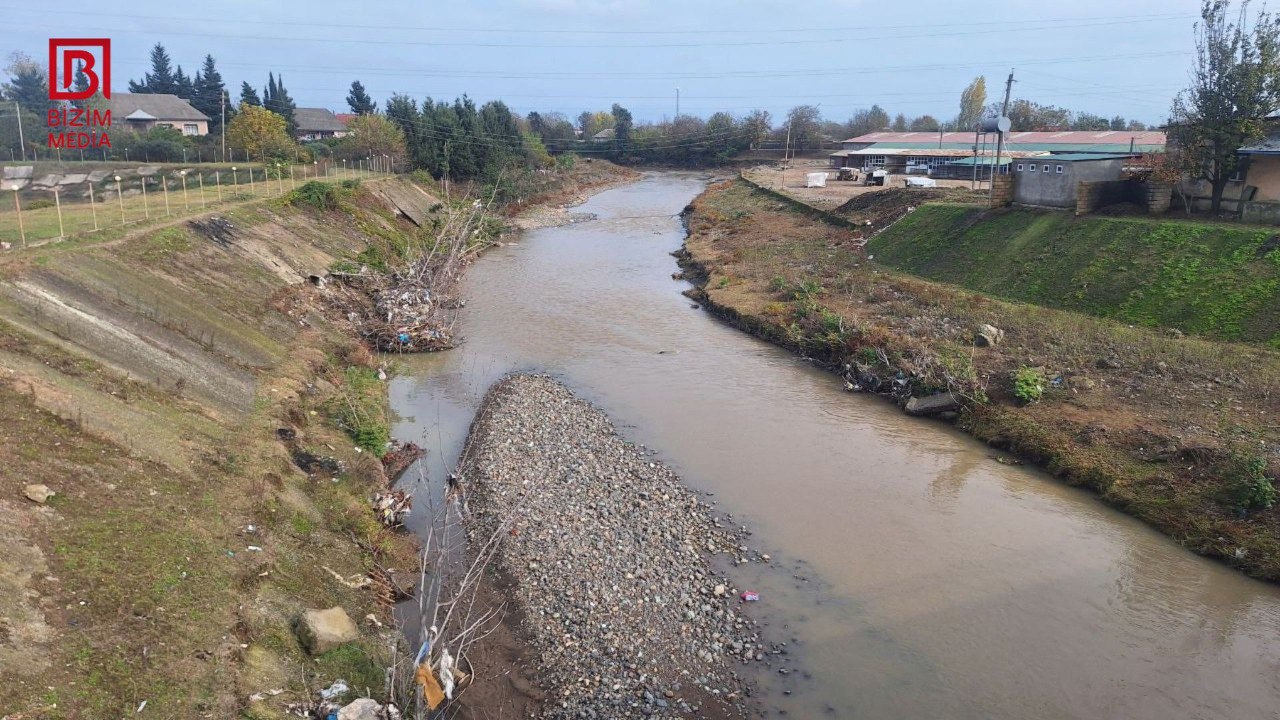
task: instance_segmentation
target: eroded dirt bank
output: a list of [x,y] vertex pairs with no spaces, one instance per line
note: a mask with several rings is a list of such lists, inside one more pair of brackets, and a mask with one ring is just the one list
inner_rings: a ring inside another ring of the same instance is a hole
[[1146,521],[1197,552],[1214,556],[1260,578],[1280,580],[1280,519],[1272,482],[1280,471],[1280,427],[1269,421],[1280,409],[1280,360],[1268,349],[1185,338],[1060,311],[1003,302],[960,289],[889,271],[869,261],[857,232],[801,213],[738,180],[713,186],[691,206],[683,263],[700,286],[695,295],[721,316],[749,332],[816,359],[846,377],[849,389],[886,394],[915,414],[940,416],[995,446],[1009,449],[1072,483],[1091,487],[1110,503]]
[[709,564],[711,555],[742,556],[741,537],[711,518],[710,508],[687,490],[673,472],[642,450],[620,438],[605,415],[547,376],[514,374],[492,387],[472,428],[459,470],[474,517],[468,527],[473,548],[498,539],[497,565],[512,582],[507,597],[535,654],[528,671],[547,692],[539,716],[559,718],[722,717],[740,714],[745,685],[736,671],[745,663],[763,661],[766,652],[736,588]]

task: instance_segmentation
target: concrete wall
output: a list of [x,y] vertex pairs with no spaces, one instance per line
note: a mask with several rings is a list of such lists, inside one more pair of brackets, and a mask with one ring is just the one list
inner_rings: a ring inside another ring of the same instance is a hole
[[1257,188],[1251,201],[1267,203],[1280,202],[1280,156],[1260,155],[1255,155],[1251,157],[1245,180],[1246,184]]
[[[1081,182],[1093,182],[1119,179],[1124,159],[1116,159],[1073,162],[1066,162],[1040,158],[1028,158],[1014,162],[1014,179],[1013,202],[1026,205],[1068,208],[1077,208],[1077,184]],[[1033,163],[1037,166],[1035,173],[1028,170]],[[1056,171],[1059,164],[1063,169],[1062,174]],[[1043,170],[1045,166],[1049,167],[1048,173]],[[1024,169],[1017,171],[1020,164]]]

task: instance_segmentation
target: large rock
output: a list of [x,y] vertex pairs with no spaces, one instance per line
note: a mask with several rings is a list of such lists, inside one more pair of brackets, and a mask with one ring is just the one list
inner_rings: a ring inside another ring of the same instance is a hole
[[308,610],[304,612],[297,626],[297,636],[308,652],[314,655],[321,654],[358,638],[357,627],[345,611],[340,606],[323,610]]
[[985,347],[998,345],[1004,337],[1004,331],[990,324],[979,325],[975,333],[974,344],[979,347]]
[[24,493],[27,498],[34,502],[44,504],[56,493],[43,484],[30,484],[25,486]]
[[368,698],[360,698],[338,710],[337,720],[382,720],[382,706],[375,700]]
[[924,416],[959,410],[961,400],[950,393],[940,393],[925,397],[911,397],[904,408],[908,414],[916,416]]

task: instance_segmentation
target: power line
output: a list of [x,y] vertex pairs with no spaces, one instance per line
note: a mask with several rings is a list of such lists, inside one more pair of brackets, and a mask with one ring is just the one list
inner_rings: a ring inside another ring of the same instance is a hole
[[[714,29],[679,30],[609,30],[554,28],[513,28],[387,25],[307,22],[290,19],[289,26],[342,29],[397,30],[420,32],[463,32],[487,34],[608,35],[738,35],[754,33],[773,35],[780,33],[843,32],[867,30],[904,30],[928,28],[975,27],[1039,24],[1054,24],[1103,21],[1126,21],[1141,22],[1155,20],[1188,19],[1199,17],[1194,14],[1181,13],[1158,15],[1125,15],[1058,18],[1034,18],[1022,20],[996,20],[927,24],[811,27],[804,28]],[[171,22],[241,24],[241,20],[216,17],[183,17],[85,11],[77,11],[76,17],[108,17],[147,20],[162,20]],[[40,9],[14,8],[18,12],[27,12],[45,17],[46,10]]]
[[[656,48],[766,47],[784,45],[848,44],[847,38],[835,38],[714,42],[619,44],[590,44],[570,43],[542,44],[463,41],[391,40],[372,38],[337,37],[295,37],[233,33],[217,33],[169,29],[162,34],[201,37],[226,37],[241,40],[261,40],[277,42],[300,42],[354,44],[364,45],[534,49],[590,49],[613,50],[631,49],[648,50]],[[1067,24],[1060,23],[1018,29],[1023,32],[1046,30],[1057,31],[1092,27],[1124,25],[1184,19],[1189,16],[1178,16]],[[859,37],[859,42],[947,37],[961,37],[1009,32],[1007,28],[929,33],[901,33],[879,36]],[[139,34],[156,35],[156,31],[131,28],[96,28],[97,32],[116,34]],[[25,27],[33,29],[45,29],[45,25],[10,24],[10,27]]]

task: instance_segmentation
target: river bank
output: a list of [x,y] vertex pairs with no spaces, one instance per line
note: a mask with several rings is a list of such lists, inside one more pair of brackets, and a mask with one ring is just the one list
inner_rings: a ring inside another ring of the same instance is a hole
[[[737,180],[712,187],[691,206],[683,262],[699,287],[694,296],[736,326],[819,361],[844,376],[850,389],[889,394],[911,411],[943,417],[994,446],[1006,448],[1074,484],[1090,487],[1108,502],[1148,522],[1198,553],[1214,556],[1250,574],[1275,581],[1280,578],[1280,523],[1271,483],[1280,468],[1278,428],[1269,421],[1280,409],[1276,355],[1260,348],[1175,337],[1064,312],[1007,303],[890,271],[871,262],[855,232],[793,209]],[[936,394],[932,406],[908,399]],[[976,339],[982,325],[994,326],[986,338]]]

